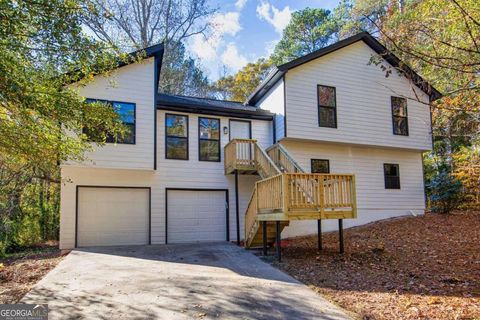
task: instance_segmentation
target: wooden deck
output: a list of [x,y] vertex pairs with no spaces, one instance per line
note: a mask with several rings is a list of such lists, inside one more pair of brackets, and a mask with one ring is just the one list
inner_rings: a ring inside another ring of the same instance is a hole
[[357,217],[355,182],[355,176],[351,174],[317,174],[307,173],[288,153],[280,144],[263,151],[254,140],[244,139],[233,139],[225,148],[225,173],[258,174],[263,178],[255,186],[246,212],[245,223],[245,237],[247,247],[257,245],[262,232],[260,226],[262,222],[267,222],[267,227],[271,221],[280,222],[280,232],[292,220],[352,219]]

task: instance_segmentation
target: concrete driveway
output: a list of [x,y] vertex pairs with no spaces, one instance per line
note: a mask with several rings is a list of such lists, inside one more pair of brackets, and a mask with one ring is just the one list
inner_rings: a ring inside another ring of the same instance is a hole
[[230,243],[211,243],[207,244],[135,246],[82,249],[73,251],[21,300],[25,303],[49,303],[49,319],[87,318],[92,319],[284,319],[348,319],[344,313],[308,288],[291,277],[265,263],[251,253]]

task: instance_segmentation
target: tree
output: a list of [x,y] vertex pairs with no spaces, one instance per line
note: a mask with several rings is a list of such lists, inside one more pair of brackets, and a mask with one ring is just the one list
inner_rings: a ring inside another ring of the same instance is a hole
[[283,32],[282,38],[276,46],[271,58],[276,65],[282,64],[294,59],[312,52],[328,45],[336,40],[336,24],[329,10],[307,8],[293,13],[291,20]]
[[260,58],[255,63],[249,63],[236,73],[237,74],[220,78],[214,85],[215,90],[222,99],[227,99],[244,102],[255,89],[265,78],[270,70],[272,63],[269,59]]
[[209,82],[201,69],[192,58],[187,56],[183,42],[194,35],[207,34],[211,26],[208,22],[208,18],[216,11],[209,7],[206,0],[92,0],[94,10],[93,14],[85,17],[84,22],[95,34],[99,39],[118,47],[125,51],[130,51],[134,49],[141,49],[163,41],[165,48],[159,90],[163,93],[193,95],[199,95],[209,92]]
[[[423,75],[447,97],[452,99],[462,94],[467,100],[460,101],[462,106],[467,102],[470,107],[479,91],[480,80],[477,75],[480,70],[480,49],[479,45],[480,33],[480,4],[473,0],[458,0],[393,1],[376,1],[375,12],[382,12],[382,17],[371,18],[372,7],[367,6],[366,11],[361,9],[371,0],[358,0],[354,9],[363,15],[363,19],[368,21],[379,30],[379,36],[388,46],[391,51],[398,55],[401,59]],[[450,104],[457,101],[449,101]]]
[[467,205],[478,208],[480,201],[480,143],[476,142],[469,147],[462,147],[458,152],[453,155],[453,160],[455,165],[454,176],[462,182],[465,189],[464,192]]
[[125,130],[114,110],[99,104],[87,104],[77,94],[75,90],[65,85],[82,79],[81,84],[89,80],[95,74],[111,69],[118,61],[116,52],[109,49],[85,36],[82,30],[81,20],[88,12],[87,2],[80,0],[28,0],[24,1],[0,1],[0,75],[0,166],[0,254],[10,245],[14,235],[14,222],[24,218],[26,210],[23,196],[25,191],[33,185],[42,186],[44,192],[42,198],[44,205],[54,198],[49,196],[47,183],[59,184],[58,162],[82,159],[84,151],[91,148],[85,136],[81,134],[81,129],[85,124],[104,141],[108,134],[123,134]]
[[454,177],[449,171],[440,169],[426,186],[428,196],[429,196],[431,210],[435,212],[446,214],[459,207],[459,206],[462,201],[462,185],[461,181]]
[[181,42],[175,45],[171,45],[169,53],[164,55],[161,73],[161,79],[159,91],[166,93],[180,95],[206,97],[212,97],[215,95],[209,80],[196,61],[191,57],[187,57],[186,51],[184,46]]
[[[432,125],[434,141],[433,152],[426,155],[426,164],[431,159],[444,163],[452,173],[461,178],[467,194],[475,194],[474,189],[467,187],[479,183],[475,175],[465,174],[473,164],[472,152],[479,149],[478,140],[480,129],[480,81],[478,76],[480,69],[480,2],[470,0],[426,0],[422,1],[356,0],[350,10],[350,15],[368,30],[375,33],[387,47],[405,63],[422,75],[427,81],[442,92],[444,96],[432,104]],[[348,23],[341,32],[348,32]],[[475,199],[476,195],[469,198]]]

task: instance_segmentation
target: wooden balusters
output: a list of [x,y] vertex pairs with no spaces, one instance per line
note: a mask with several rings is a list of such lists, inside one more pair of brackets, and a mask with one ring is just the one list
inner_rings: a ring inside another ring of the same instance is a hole
[[289,192],[290,195],[288,205],[289,209],[315,209],[321,211],[325,209],[331,210],[337,208],[355,208],[355,202],[353,194],[355,190],[353,175],[331,174],[287,173],[288,180]]
[[257,208],[259,212],[266,212],[281,211],[283,208],[283,202],[282,195],[283,197],[282,182],[282,174],[278,174],[278,175],[256,182],[256,187],[258,195],[257,201],[258,203],[258,208]]
[[266,152],[273,161],[282,172],[295,173],[301,173],[305,171],[294,159],[283,146],[279,143],[278,143],[268,148]]
[[255,187],[251,196],[249,204],[248,203],[245,219],[245,240],[247,241],[251,232],[255,232],[255,229],[258,228],[258,225],[254,225],[257,223],[257,198],[258,200],[257,193],[257,188]]

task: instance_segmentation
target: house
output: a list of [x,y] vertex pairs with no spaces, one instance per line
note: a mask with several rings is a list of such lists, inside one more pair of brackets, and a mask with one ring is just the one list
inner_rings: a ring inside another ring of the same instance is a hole
[[[422,153],[432,149],[430,102],[441,95],[390,53],[375,39],[365,32],[347,39],[275,68],[245,103],[160,94],[157,89],[163,51],[162,45],[147,48],[144,61],[119,66],[111,75],[95,77],[93,82],[77,87],[81,95],[89,99],[109,101],[120,113],[131,133],[87,154],[87,161],[62,164],[60,243],[62,249],[89,246],[180,243],[192,243],[200,241],[245,241],[249,247],[284,237],[314,233],[321,227],[323,231],[336,230],[338,221],[348,227],[397,216],[424,213],[425,207],[422,161]],[[383,66],[402,69],[385,76],[385,70],[369,61],[379,54]]]

